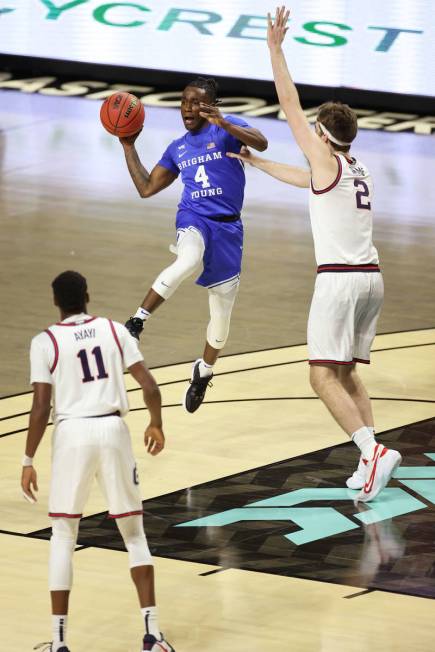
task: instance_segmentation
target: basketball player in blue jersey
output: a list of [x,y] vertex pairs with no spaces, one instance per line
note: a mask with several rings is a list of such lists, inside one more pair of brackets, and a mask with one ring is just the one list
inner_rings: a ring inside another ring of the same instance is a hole
[[196,282],[208,289],[210,317],[203,357],[194,362],[191,381],[184,398],[185,409],[189,412],[197,411],[203,400],[213,373],[213,367],[228,338],[231,313],[239,285],[243,244],[243,227],[240,215],[244,197],[245,173],[240,161],[227,157],[227,152],[238,153],[244,144],[263,152],[268,144],[264,136],[242,119],[230,116],[223,116],[217,106],[217,85],[215,80],[200,77],[186,85],[181,102],[181,116],[187,132],[171,143],[150,174],[141,163],[134,144],[138,134],[125,138],[120,138],[131,177],[141,197],[148,198],[169,186],[181,174],[184,190],[178,208],[176,220],[177,240],[175,261],[158,276],[135,315],[124,324],[131,334],[138,340],[144,323],[157,308],[174,293],[183,280],[199,269],[202,263],[203,268]]

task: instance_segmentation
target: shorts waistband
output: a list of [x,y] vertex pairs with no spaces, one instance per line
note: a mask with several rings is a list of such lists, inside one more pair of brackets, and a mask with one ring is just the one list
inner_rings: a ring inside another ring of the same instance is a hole
[[220,222],[234,222],[239,221],[241,217],[240,213],[235,215],[210,215],[206,216],[206,219],[209,219],[213,221]]
[[381,272],[380,268],[378,264],[347,265],[347,264],[336,263],[334,264],[327,264],[319,265],[317,269],[317,273],[331,272],[335,273],[340,272]]
[[[116,416],[120,417],[121,415],[120,411],[118,410],[116,411],[111,413],[96,415],[89,416],[73,417],[71,418],[92,418],[90,419],[98,418],[102,418]],[[60,423],[66,420],[70,420],[68,419],[69,418],[59,419],[58,423]]]

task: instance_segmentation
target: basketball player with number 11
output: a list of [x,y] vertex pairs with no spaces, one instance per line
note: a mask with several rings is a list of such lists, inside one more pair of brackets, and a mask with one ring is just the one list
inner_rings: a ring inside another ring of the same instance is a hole
[[384,289],[377,251],[372,242],[372,179],[366,166],[350,154],[350,146],[357,133],[356,114],[346,105],[329,101],[320,107],[313,132],[301,107],[297,90],[290,76],[282,48],[290,12],[282,7],[277,9],[274,23],[269,14],[267,39],[278,97],[295,140],[309,162],[310,170],[290,166],[262,159],[245,149],[241,154],[228,154],[244,161],[289,184],[310,189],[310,214],[318,271],[309,317],[307,334],[311,385],[337,422],[359,448],[361,453],[358,469],[347,481],[348,487],[361,490],[356,499],[362,502],[373,500],[386,485],[401,460],[400,454],[375,441],[373,416],[369,396],[356,370],[356,363],[368,364],[377,321],[382,306]]
[[[69,598],[72,585],[72,561],[82,515],[94,478],[98,479],[109,506],[108,518],[115,519],[128,553],[131,577],[136,587],[145,628],[141,649],[150,652],[176,652],[160,633],[154,591],[154,576],[153,563],[144,531],[139,481],[128,428],[123,418],[129,410],[123,373],[126,368],[142,388],[144,401],[151,421],[145,431],[144,442],[148,452],[154,456],[163,451],[165,440],[162,428],[160,391],[144,362],[136,342],[122,325],[107,319],[88,315],[86,310],[89,299],[86,279],[78,272],[66,271],[55,278],[52,284],[55,304],[59,308],[61,320],[33,338],[30,352],[33,399],[22,471],[21,485],[24,497],[32,503],[36,502],[37,474],[33,460],[48,423],[52,398],[54,402],[52,452],[52,472],[49,503],[52,531],[50,543],[49,578],[52,606],[52,641],[36,646],[43,652],[70,652],[67,643],[67,629]],[[97,635],[104,649],[104,635]],[[106,577],[108,583],[106,590],[110,590],[110,579]]]

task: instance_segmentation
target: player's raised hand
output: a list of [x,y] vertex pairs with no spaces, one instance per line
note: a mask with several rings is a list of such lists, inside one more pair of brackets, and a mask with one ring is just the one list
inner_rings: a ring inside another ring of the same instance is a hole
[[290,14],[290,10],[287,10],[285,6],[281,6],[276,8],[274,21],[272,23],[272,18],[269,12],[268,15],[267,42],[270,50],[279,50],[284,39],[288,29],[287,24]]
[[207,119],[209,123],[221,126],[224,121],[224,118],[220,111],[218,107],[214,105],[210,105],[202,102],[200,104],[200,110],[199,115],[203,118]]
[[250,164],[251,165],[253,165],[253,155],[249,148],[243,145],[239,153],[228,152],[226,153],[228,157],[238,159]]
[[133,145],[140,134],[142,130],[141,128],[138,132],[130,136],[124,137],[119,137],[119,140],[123,146],[131,146]]
[[21,485],[24,497],[30,502],[33,503],[37,502],[37,498],[33,492],[38,491],[37,479],[37,475],[36,471],[33,466],[23,466],[22,471]]
[[165,443],[165,438],[162,430],[160,427],[149,425],[145,431],[144,440],[145,444],[148,453],[154,456],[158,454],[163,450]]

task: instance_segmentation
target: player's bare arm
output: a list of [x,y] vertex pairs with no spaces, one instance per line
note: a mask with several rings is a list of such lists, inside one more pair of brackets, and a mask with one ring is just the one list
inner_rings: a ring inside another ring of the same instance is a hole
[[233,136],[239,140],[245,145],[249,146],[259,151],[267,150],[268,142],[264,135],[257,129],[253,128],[247,128],[233,124],[226,120],[216,105],[211,105],[201,102],[199,115],[207,120],[209,123],[214,124],[224,129]]
[[132,136],[119,139],[123,147],[126,161],[130,175],[140,196],[146,198],[153,196],[170,185],[178,176],[163,166],[156,165],[150,173],[143,165],[135,147],[135,142],[140,132]]
[[310,186],[311,172],[307,169],[302,168],[281,163],[266,159],[255,155],[246,147],[242,147],[240,154],[229,152],[226,154],[231,158],[236,158],[261,170],[273,177],[285,183],[298,187],[307,188]]
[[330,151],[326,143],[310,126],[301,106],[298,92],[291,77],[282,48],[282,44],[288,29],[287,24],[291,12],[283,6],[277,9],[273,23],[270,13],[268,16],[268,24],[267,37],[276,89],[281,107],[285,114],[288,123],[298,145],[305,155],[310,163],[314,185],[318,187],[328,186],[336,177],[338,169],[337,161]]
[[162,427],[161,402],[161,394],[159,388],[152,375],[143,362],[138,362],[129,367],[129,371],[134,378],[142,388],[144,401],[150,413],[150,423],[145,431],[144,440],[148,453],[154,456],[161,452],[164,449],[165,439]]
[[24,463],[27,465],[23,465],[22,472],[21,484],[24,495],[32,502],[36,502],[36,497],[34,492],[38,491],[37,480],[37,474],[33,464],[29,464],[33,459],[47,426],[50,414],[51,406],[51,402],[52,386],[47,383],[34,383],[33,388],[33,400],[29,420],[29,427],[26,442]]

